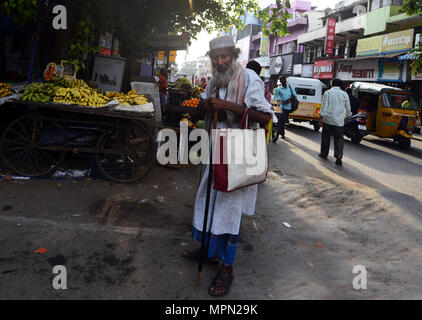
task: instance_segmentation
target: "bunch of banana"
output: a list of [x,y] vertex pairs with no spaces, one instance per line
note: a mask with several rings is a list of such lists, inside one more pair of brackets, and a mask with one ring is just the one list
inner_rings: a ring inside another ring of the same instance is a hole
[[109,99],[113,100],[115,98],[119,97],[123,97],[124,95],[124,93],[120,93],[112,91],[108,92],[106,95]]
[[10,85],[5,83],[0,83],[0,98],[2,98],[10,95],[13,94],[13,91],[10,90]]
[[136,90],[131,90],[125,95],[120,95],[114,98],[118,100],[121,105],[142,105],[148,103],[148,99],[143,95],[138,95],[136,92]]
[[50,79],[49,83],[53,84],[55,87],[59,87],[66,88],[70,87],[70,83],[67,79],[63,78],[56,78],[54,77]]
[[95,91],[91,89],[85,88],[81,88],[77,87],[75,88],[59,88],[53,101],[56,103],[75,104],[83,106],[96,107],[101,107],[110,101],[105,95],[99,94]]
[[70,80],[70,84],[69,87],[72,88],[83,88],[90,89],[90,88],[87,83],[86,83],[81,79],[75,79],[71,81]]
[[33,102],[44,102],[44,103],[52,101],[56,93],[56,89],[54,85],[51,83],[41,84],[43,83],[31,83],[31,84],[27,86],[22,96],[22,100],[24,101]]

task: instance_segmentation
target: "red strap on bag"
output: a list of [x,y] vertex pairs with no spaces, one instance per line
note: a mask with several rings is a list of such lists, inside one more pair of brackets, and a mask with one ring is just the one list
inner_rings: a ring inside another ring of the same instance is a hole
[[248,129],[248,117],[249,109],[248,107],[244,105],[244,109],[241,120],[239,124],[239,128],[244,129]]

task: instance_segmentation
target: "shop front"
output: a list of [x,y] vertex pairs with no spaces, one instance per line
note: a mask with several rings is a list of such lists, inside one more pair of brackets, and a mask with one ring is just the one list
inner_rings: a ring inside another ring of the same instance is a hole
[[345,87],[348,87],[352,83],[357,81],[372,82],[376,82],[378,79],[379,73],[378,75],[379,68],[378,59],[352,60],[342,60],[337,62],[335,77],[339,79],[343,82]]
[[335,63],[332,61],[326,60],[322,60],[324,61],[315,61],[313,71],[313,77],[314,79],[318,79],[320,80],[329,87],[330,87],[330,81],[334,78],[335,68]]
[[277,86],[278,79],[282,76],[287,76],[285,77],[293,76],[294,72],[294,65],[301,65],[303,60],[303,53],[294,52],[292,53],[283,55],[271,56],[270,59],[270,66],[269,70],[271,78],[270,79],[270,86],[271,90]]
[[388,83],[391,85],[397,84],[396,85],[400,86],[400,82],[402,85],[408,81],[407,62],[405,61],[400,61],[396,58],[384,59],[386,58],[380,58],[378,62],[378,77],[377,82]]

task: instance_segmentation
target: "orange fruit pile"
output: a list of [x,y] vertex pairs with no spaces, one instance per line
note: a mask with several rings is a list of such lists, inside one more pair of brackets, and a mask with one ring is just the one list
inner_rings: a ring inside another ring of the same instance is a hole
[[184,101],[182,104],[183,107],[198,107],[200,100],[196,98],[192,98],[192,99]]

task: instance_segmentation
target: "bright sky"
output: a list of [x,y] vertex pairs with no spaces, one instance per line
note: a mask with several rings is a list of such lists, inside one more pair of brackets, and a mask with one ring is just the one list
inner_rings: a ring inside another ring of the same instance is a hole
[[[180,68],[184,61],[195,61],[199,57],[204,55],[208,51],[209,45],[209,41],[216,37],[218,33],[208,34],[205,30],[198,35],[197,40],[192,41],[191,45],[188,49],[188,51],[178,51],[177,53],[176,62]],[[312,6],[316,6],[318,10],[322,10],[329,7],[334,8],[335,4],[341,0],[310,0],[312,5]],[[275,4],[275,0],[258,0],[258,1],[262,9],[271,4]],[[292,3],[295,0],[291,0]]]

